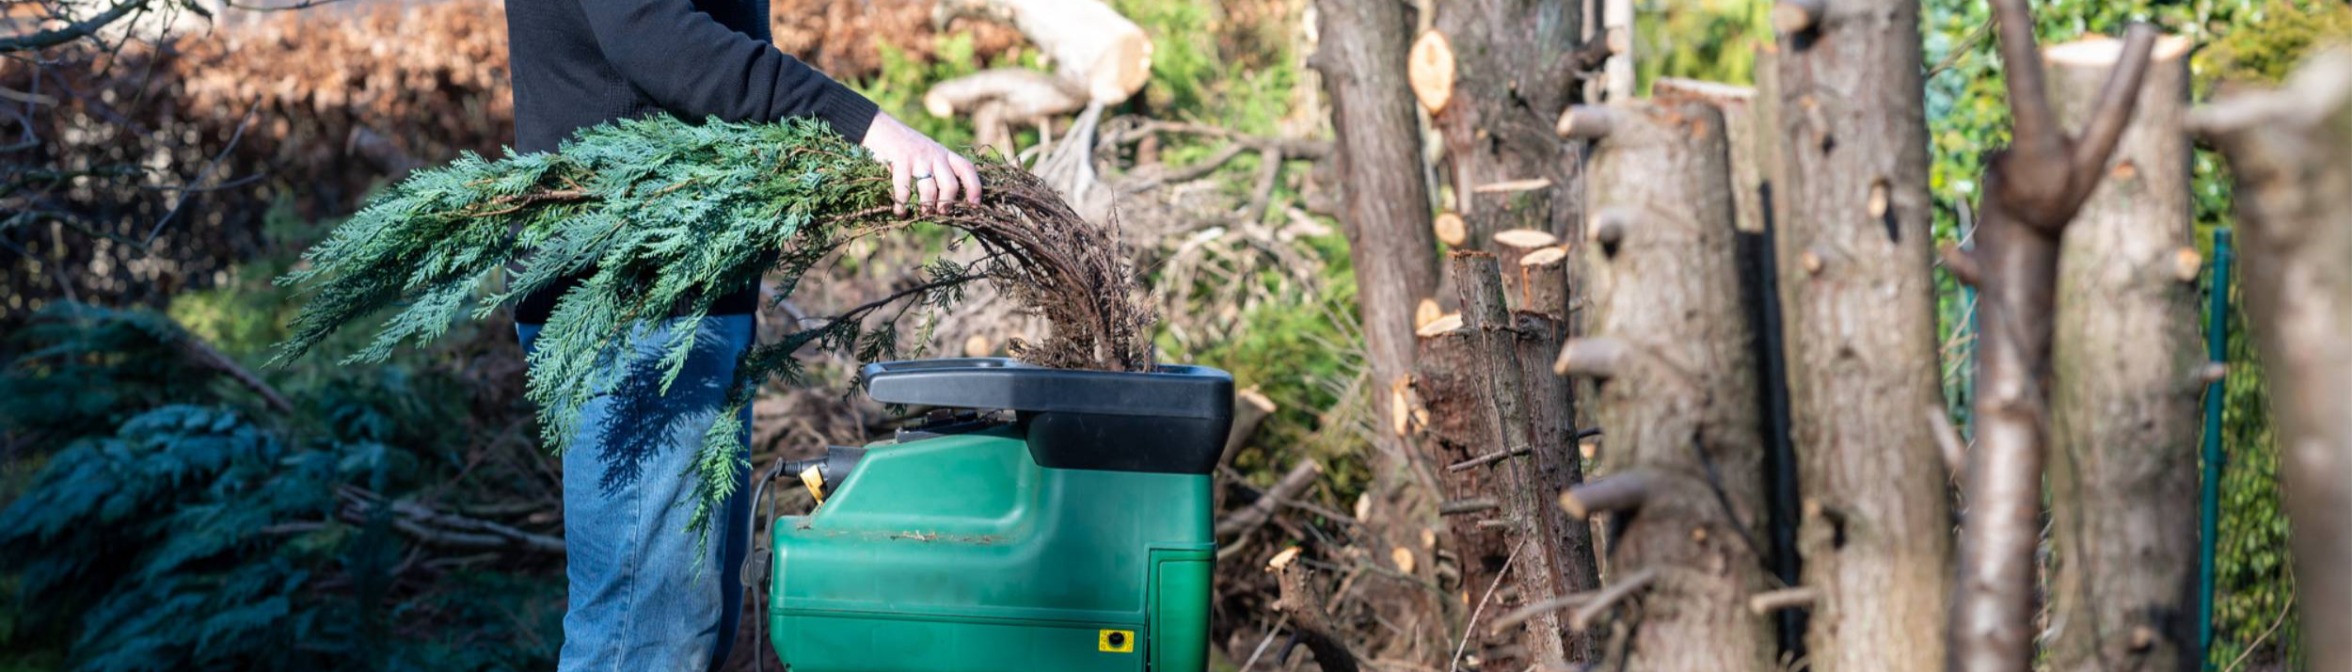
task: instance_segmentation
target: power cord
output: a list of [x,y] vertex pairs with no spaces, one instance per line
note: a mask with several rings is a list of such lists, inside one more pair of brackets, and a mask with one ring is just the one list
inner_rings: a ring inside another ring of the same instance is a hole
[[[752,491],[751,514],[745,523],[751,527],[746,532],[746,541],[753,546],[740,569],[740,574],[744,579],[745,589],[749,590],[755,625],[754,672],[764,672],[765,649],[767,644],[765,599],[766,591],[765,573],[769,569],[773,540],[771,536],[763,545],[759,532],[765,527],[762,523],[775,520],[775,504],[764,495],[768,485],[781,475],[787,468],[787,461],[779,457],[767,470],[756,476]],[[765,506],[765,516],[760,511]]]

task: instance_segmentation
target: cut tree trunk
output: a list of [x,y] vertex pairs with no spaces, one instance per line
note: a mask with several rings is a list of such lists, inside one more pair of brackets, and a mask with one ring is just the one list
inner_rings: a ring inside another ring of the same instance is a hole
[[[1471,595],[1495,594],[1489,613],[1598,587],[1589,526],[1565,516],[1550,502],[1560,489],[1581,482],[1581,469],[1573,449],[1575,432],[1565,382],[1545,372],[1566,331],[1554,312],[1511,311],[1495,257],[1484,253],[1462,252],[1454,256],[1453,268],[1463,310],[1458,320],[1442,319],[1421,330],[1421,373],[1414,386],[1430,418],[1428,440],[1421,445],[1442,465],[1441,485],[1449,502],[1447,524],[1462,559],[1465,592]],[[1561,627],[1557,614],[1545,613],[1514,624],[1489,641],[1474,624],[1468,636],[1480,639],[1481,669],[1517,669],[1587,660],[1587,645],[1580,633]],[[1565,283],[1557,253],[1538,256],[1530,277]]]
[[[1918,2],[1833,2],[1825,15],[1779,37],[1772,116],[1781,126],[1774,195],[1781,211],[1774,234],[1784,320],[1793,434],[1805,498],[1799,536],[1805,586],[1819,589],[1806,640],[1811,669],[1821,672],[1916,672],[1943,666],[1951,547],[1946,475],[1924,409],[1941,408],[1932,277],[1927,134],[1924,117]],[[1874,210],[1866,195],[1875,192],[1881,207]]]
[[2145,25],[2134,26],[2090,112],[2079,137],[2062,131],[2043,80],[2042,59],[2033,40],[2033,18],[2024,0],[1997,0],[1993,3],[2014,123],[2013,144],[1988,156],[1973,265],[1979,270],[1979,359],[1974,409],[1976,445],[1966,457],[1963,491],[1966,504],[1959,549],[1960,574],[1954,587],[1947,668],[1970,672],[2022,671],[2030,665],[2033,653],[2037,544],[2040,537],[2043,464],[2050,430],[2047,379],[2050,370],[2060,241],[2080,208],[2108,173],[2108,160],[2135,106],[2155,33]]
[[[2198,256],[2191,241],[2190,153],[2184,122],[2190,93],[2185,39],[2167,38],[2157,45],[2132,121],[2125,129],[2106,180],[2095,188],[2061,241],[2051,379],[2050,490],[2056,563],[2050,622],[2044,637],[2053,669],[2069,671],[2184,670],[2195,666],[2197,533],[2198,453],[2205,351],[2199,327]],[[2086,123],[2123,43],[2097,38],[2049,48],[2043,54],[2053,67],[2050,93],[2061,119],[2072,127]]]
[[1654,82],[1651,89],[1653,98],[1659,100],[1700,100],[1716,106],[1723,115],[1728,138],[1730,177],[1736,209],[1735,224],[1742,233],[1760,233],[1766,226],[1764,184],[1771,155],[1768,146],[1758,144],[1761,138],[1778,133],[1778,128],[1759,128],[1755,89],[1721,83],[1665,77]]
[[[1557,494],[1586,481],[1577,439],[1581,434],[1570,380],[1555,375],[1550,368],[1570,334],[1566,248],[1556,245],[1533,249],[1500,269],[1505,277],[1518,277],[1520,289],[1511,294],[1515,343],[1530,423],[1530,455],[1524,459],[1534,471],[1529,497],[1516,500],[1534,508],[1530,515],[1540,530],[1532,544],[1543,545],[1555,585],[1554,597],[1600,589],[1600,575],[1592,525],[1568,514],[1554,504]],[[1574,628],[1563,633],[1566,658],[1573,663],[1592,660],[1592,642]],[[1542,597],[1522,596],[1521,603]]]
[[1032,122],[1041,117],[1075,112],[1087,102],[1082,92],[1067,87],[1065,83],[1046,73],[1022,68],[1001,68],[982,71],[934,84],[923,96],[922,103],[927,113],[935,117],[948,117],[960,112],[968,112],[984,102],[996,101],[1003,102],[1006,121]]
[[[1505,232],[1546,232],[1560,240],[1576,240],[1583,230],[1582,141],[1564,140],[1553,132],[1552,121],[1581,96],[1576,75],[1585,15],[1580,0],[1448,0],[1434,4],[1431,30],[1451,45],[1447,103],[1429,112],[1442,141],[1444,160],[1436,179],[1452,188],[1454,210],[1463,221],[1465,248],[1501,251],[1495,234]],[[1512,468],[1530,468],[1530,479],[1509,500],[1537,508],[1517,513],[1536,525],[1578,528],[1536,532],[1543,554],[1550,590],[1578,590],[1593,583],[1590,541],[1573,541],[1567,535],[1590,536],[1590,525],[1561,519],[1551,501],[1558,491],[1578,484],[1573,431],[1560,436],[1559,456],[1551,456],[1553,430],[1506,422],[1542,443],[1543,456],[1509,460]],[[1458,272],[1452,277],[1466,322],[1516,331],[1503,296],[1524,304],[1539,295],[1552,296],[1551,288],[1512,287],[1489,300],[1483,289],[1462,284],[1471,277]],[[1569,661],[1585,662],[1589,648],[1580,632],[1564,632],[1549,614],[1528,624],[1522,642],[1541,642],[1541,655],[1526,660],[1551,663],[1554,650]],[[1534,390],[1542,395],[1517,398],[1531,417],[1559,417],[1546,426],[1573,427],[1579,424],[1573,386],[1542,383]],[[1580,318],[1565,306],[1551,320],[1549,340],[1575,336]],[[1558,296],[1576,297],[1581,264],[1569,257],[1559,274],[1543,278],[1567,283]],[[1473,317],[1474,298],[1504,312],[1482,322]],[[1515,595],[1529,602],[1566,593],[1528,591]],[[1541,246],[1516,246],[1507,253],[1514,261]],[[1488,354],[1499,364],[1513,359],[1499,345]],[[1500,266],[1501,273],[1518,276],[1523,266]],[[1527,447],[1504,436],[1495,446]],[[1524,669],[1495,663],[1484,669]]]
[[2282,90],[2233,94],[2192,115],[2192,126],[2214,140],[2228,158],[2233,172],[2250,324],[2254,325],[2278,423],[2286,508],[2290,525],[2300,623],[2310,670],[2352,670],[2352,422],[2352,316],[2352,180],[2352,75],[2352,50],[2338,48],[2302,64]]
[[1445,90],[1447,103],[1431,109],[1432,121],[1443,135],[1446,162],[1441,178],[1452,185],[1456,206],[1466,225],[1466,244],[1474,249],[1490,249],[1495,232],[1534,228],[1572,241],[1579,233],[1581,189],[1574,148],[1556,137],[1548,126],[1578,96],[1572,56],[1577,51],[1581,11],[1576,0],[1451,0],[1437,4],[1433,30],[1450,46],[1451,68],[1425,69],[1423,79],[1451,75],[1442,88],[1432,80],[1417,88]]
[[1086,101],[1110,105],[1126,100],[1148,81],[1153,45],[1144,30],[1099,0],[940,0],[935,10],[942,26],[947,18],[962,15],[984,16],[1013,24],[1054,66],[1056,76],[1071,90],[1082,92]]
[[1557,372],[1599,381],[1592,408],[1608,434],[1600,476],[1560,498],[1561,506],[1579,517],[1609,511],[1616,531],[1608,553],[1613,587],[1654,575],[1635,615],[1619,620],[1617,632],[1631,632],[1627,650],[1606,652],[1628,670],[1699,671],[1771,669],[1774,650],[1767,621],[1747,607],[1750,594],[1768,588],[1760,559],[1763,448],[1750,327],[1739,299],[1733,203],[1723,118],[1717,108],[1699,99],[1612,104],[1613,129],[1594,146],[1588,194],[1595,213],[1583,254],[1590,270],[1591,336],[1570,341],[1557,360]]
[[1085,95],[1052,74],[1021,68],[1001,68],[988,70],[941,82],[931,87],[923,96],[922,103],[927,113],[935,117],[945,118],[961,113],[970,115],[977,134],[977,143],[997,149],[1003,156],[1013,156],[1011,124],[1044,125],[1051,117],[1078,111],[1088,102]]
[[[1772,53],[1759,47],[1756,89],[1712,82],[1667,78],[1652,83],[1653,97],[1660,100],[1697,99],[1712,103],[1723,113],[1727,134],[1738,235],[1740,300],[1753,331],[1752,347],[1758,378],[1758,406],[1764,433],[1766,559],[1773,575],[1785,585],[1799,585],[1801,578],[1795,531],[1800,506],[1794,452],[1789,437],[1786,377],[1777,274],[1774,269],[1772,234],[1774,226],[1771,175],[1777,168],[1777,142],[1782,129],[1770,114],[1778,105],[1757,101],[1772,101]],[[1803,609],[1780,609],[1776,614],[1781,651],[1791,655],[1803,652]]]
[[[1383,401],[1404,385],[1414,370],[1414,313],[1422,299],[1433,297],[1437,284],[1432,209],[1422,174],[1419,127],[1405,82],[1407,32],[1410,22],[1401,3],[1324,0],[1318,4],[1320,44],[1311,62],[1319,70],[1331,102],[1341,186],[1347,191],[1342,221],[1356,275],[1360,310],[1375,399]],[[1401,435],[1383,430],[1375,439],[1383,455],[1382,470],[1401,469],[1409,458]],[[1374,403],[1381,429],[1402,426],[1389,403]]]
[[[1502,273],[1506,292],[1514,307],[1525,309],[1529,298],[1528,277],[1520,261],[1532,253],[1557,246],[1559,240],[1548,232],[1532,229],[1513,229],[1495,233],[1492,243],[1492,251],[1497,257],[1497,264]],[[1565,275],[1556,278],[1561,284],[1560,290],[1567,289]]]
[[[1392,400],[1403,392],[1414,372],[1415,314],[1422,301],[1436,295],[1436,250],[1415,103],[1406,84],[1406,53],[1412,22],[1401,2],[1317,1],[1319,45],[1309,64],[1319,71],[1332,111],[1337,182],[1344,189],[1342,221],[1355,274],[1370,380],[1365,393],[1375,399],[1375,450],[1368,460],[1373,480],[1360,511],[1373,560],[1433,586],[1437,582],[1433,549],[1423,541],[1438,521],[1426,466],[1419,464],[1400,428],[1410,427]],[[1450,643],[1439,621],[1448,611],[1444,601],[1415,583],[1383,581],[1359,590],[1360,597],[1392,614],[1409,635],[1394,637],[1364,651],[1373,657],[1421,657]],[[1393,560],[1412,557],[1411,568]]]

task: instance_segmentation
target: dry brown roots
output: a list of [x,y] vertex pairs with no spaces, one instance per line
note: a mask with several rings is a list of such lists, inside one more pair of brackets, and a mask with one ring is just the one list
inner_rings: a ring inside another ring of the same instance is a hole
[[1051,327],[1050,336],[1040,343],[1015,342],[1011,347],[1014,357],[1041,366],[1134,372],[1151,370],[1156,363],[1151,331],[1157,320],[1112,229],[1117,225],[1099,226],[1085,220],[1039,177],[1010,164],[992,163],[980,168],[986,196],[981,206],[956,208],[936,218],[940,224],[968,232],[990,255],[986,272],[1008,296],[1042,315]]

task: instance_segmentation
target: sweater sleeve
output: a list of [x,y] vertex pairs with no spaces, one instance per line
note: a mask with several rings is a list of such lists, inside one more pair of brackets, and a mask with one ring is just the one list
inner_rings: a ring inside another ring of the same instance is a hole
[[774,121],[794,117],[817,117],[852,142],[860,142],[878,111],[875,103],[768,43],[729,28],[693,5],[692,0],[580,0],[580,5],[607,61],[649,98],[674,113],[693,118],[714,117],[730,121]]

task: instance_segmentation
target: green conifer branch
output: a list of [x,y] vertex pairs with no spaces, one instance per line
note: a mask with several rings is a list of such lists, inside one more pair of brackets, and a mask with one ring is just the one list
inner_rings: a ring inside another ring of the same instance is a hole
[[[584,431],[580,410],[590,399],[617,389],[631,372],[623,365],[651,323],[675,317],[683,325],[708,315],[717,298],[775,276],[788,296],[800,277],[847,241],[903,228],[915,220],[893,215],[885,168],[816,121],[773,124],[693,123],[659,115],[586,129],[554,153],[513,154],[494,160],[468,153],[447,166],[417,172],[380,195],[305,254],[306,265],[278,282],[307,288],[309,296],[275,362],[298,358],[333,333],[370,316],[392,311],[369,344],[349,359],[380,362],[403,344],[429,344],[465,316],[480,318],[515,297],[548,289],[567,276],[585,279],[561,295],[530,356],[527,396],[539,406],[544,443],[559,453]],[[728,409],[701,441],[694,469],[703,496],[693,519],[706,532],[711,512],[732,492],[740,464],[735,415],[764,380],[798,372],[793,354],[811,344],[872,360],[896,355],[896,320],[913,307],[944,309],[959,299],[962,285],[985,277],[1044,314],[1055,330],[1047,341],[1017,349],[1016,355],[1049,366],[1142,370],[1153,365],[1149,331],[1153,320],[1109,231],[1086,223],[1037,178],[1007,162],[980,165],[985,197],[979,206],[961,206],[921,219],[960,230],[986,251],[978,263],[930,263],[922,284],[745,355],[726,396]],[[658,347],[659,390],[667,393],[695,345],[697,329],[674,329]],[[512,267],[505,288],[480,301],[492,276]],[[865,321],[892,303],[901,308],[873,327]]]

